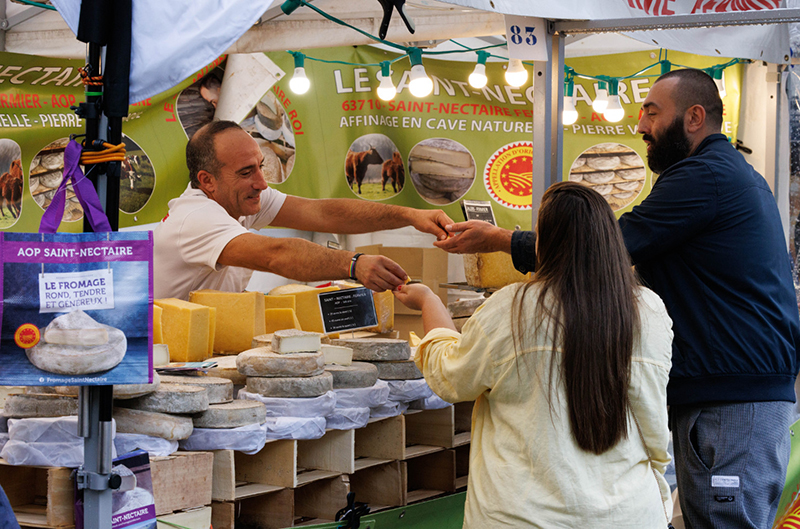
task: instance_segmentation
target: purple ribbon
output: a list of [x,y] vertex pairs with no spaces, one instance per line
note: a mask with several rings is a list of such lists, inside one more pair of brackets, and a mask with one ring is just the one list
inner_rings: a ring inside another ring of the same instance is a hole
[[39,233],[55,233],[62,221],[66,199],[66,185],[71,182],[75,193],[94,232],[110,232],[111,228],[108,220],[102,208],[97,194],[91,181],[85,177],[79,166],[80,157],[82,148],[75,140],[70,140],[64,152],[64,166],[63,177],[56,192],[44,214],[40,224]]

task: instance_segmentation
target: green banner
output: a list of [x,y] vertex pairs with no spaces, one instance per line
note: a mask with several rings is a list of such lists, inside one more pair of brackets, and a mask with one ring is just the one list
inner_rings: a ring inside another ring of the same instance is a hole
[[[304,61],[311,88],[304,96],[290,92],[288,74],[264,94],[251,94],[252,109],[240,122],[263,149],[265,178],[282,192],[312,198],[345,197],[423,208],[442,208],[455,220],[463,219],[459,202],[464,199],[491,201],[499,226],[531,228],[532,128],[532,79],[518,89],[505,84],[505,62],[490,62],[485,66],[489,83],[482,89],[472,88],[466,81],[475,63],[424,58],[424,67],[433,81],[433,94],[420,99],[409,93],[410,67],[407,58],[394,62],[392,79],[399,92],[391,102],[377,98],[379,62],[398,58],[396,54],[365,46],[316,50]],[[84,133],[85,124],[70,108],[85,99],[80,62],[0,52],[0,230],[34,232],[61,178],[63,151],[70,136]],[[183,153],[188,137],[215,116],[226,81],[224,56],[171,90],[131,106],[123,127],[127,156],[120,179],[120,228],[157,222],[168,213],[167,201],[181,194],[189,181]],[[590,109],[596,91],[591,80],[576,79],[578,122],[564,128],[564,176],[598,189],[620,214],[642,200],[651,187],[651,173],[646,169],[644,145],[636,131],[640,108],[654,77],[623,80],[619,90],[626,117],[614,124]],[[577,72],[588,75],[627,76],[655,62],[650,51],[567,60]],[[735,138],[738,121],[741,66],[726,69],[725,133]],[[83,212],[70,188],[61,231],[81,231]],[[702,69],[726,61],[670,52],[670,61]],[[265,54],[284,72],[293,72],[293,56],[282,51]]]

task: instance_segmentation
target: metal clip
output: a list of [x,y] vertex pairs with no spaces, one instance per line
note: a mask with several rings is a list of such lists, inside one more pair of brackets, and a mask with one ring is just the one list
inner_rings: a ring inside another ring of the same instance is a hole
[[370,511],[370,507],[365,503],[355,502],[355,493],[350,491],[347,495],[347,506],[336,513],[335,521],[345,521],[348,523],[340,529],[358,529],[360,526],[360,517],[367,515]]

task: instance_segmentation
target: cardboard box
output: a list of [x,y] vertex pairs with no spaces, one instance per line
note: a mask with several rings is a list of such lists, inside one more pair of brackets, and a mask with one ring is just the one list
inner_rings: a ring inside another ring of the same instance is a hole
[[[370,255],[383,255],[398,263],[406,272],[412,280],[417,280],[428,286],[435,293],[439,296],[445,306],[448,302],[446,288],[440,288],[440,284],[448,282],[448,254],[443,250],[436,248],[422,248],[390,247],[378,244],[358,247],[354,251]],[[395,299],[395,329],[399,329],[398,320],[398,315],[421,315],[420,311],[411,310]]]

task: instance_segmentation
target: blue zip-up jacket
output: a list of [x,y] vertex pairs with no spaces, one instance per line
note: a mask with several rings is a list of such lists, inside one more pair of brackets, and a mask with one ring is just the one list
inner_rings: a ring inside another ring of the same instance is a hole
[[[798,346],[800,342],[800,324],[788,253],[776,203],[767,183],[730,144],[723,134],[713,134],[703,140],[692,155],[670,167],[659,176],[647,198],[619,219],[625,243],[644,283],[661,296],[673,321],[673,362],[668,389],[668,404],[675,405],[715,402],[774,401],[795,401],[794,384],[798,369]],[[512,236],[512,255],[518,268],[530,269],[535,261],[529,243],[532,236],[519,233]]]

